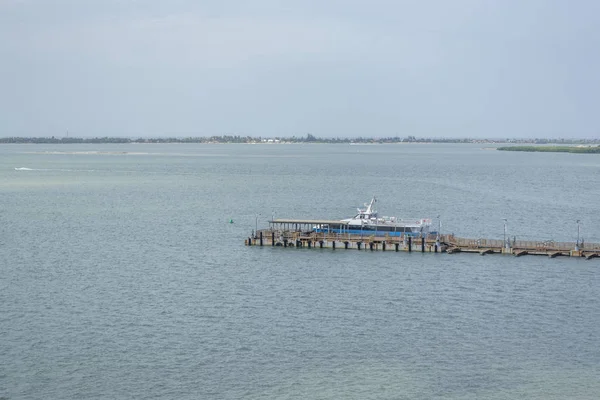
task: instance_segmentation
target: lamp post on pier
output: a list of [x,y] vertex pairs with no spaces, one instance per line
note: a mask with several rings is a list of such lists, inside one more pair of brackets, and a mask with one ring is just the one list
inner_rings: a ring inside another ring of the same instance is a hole
[[577,225],[577,240],[575,250],[578,251],[579,251],[580,235],[580,221],[579,219],[576,221]]
[[258,235],[258,217],[262,215],[257,213],[256,215],[255,222],[255,235]]
[[509,248],[506,237],[507,233],[507,219],[505,218],[503,219],[504,223],[504,232],[503,247],[507,249]]
[[436,241],[435,246],[435,251],[438,252],[440,248],[441,242],[440,244],[441,232],[440,234],[441,228],[441,222],[440,215],[437,215],[438,223],[438,227]]

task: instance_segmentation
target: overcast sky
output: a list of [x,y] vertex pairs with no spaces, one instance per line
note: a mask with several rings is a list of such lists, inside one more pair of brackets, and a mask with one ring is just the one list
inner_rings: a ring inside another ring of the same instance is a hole
[[600,1],[594,0],[367,0],[233,0],[0,0],[0,136],[85,136],[204,136],[230,134],[258,136],[330,136],[505,137],[600,137]]

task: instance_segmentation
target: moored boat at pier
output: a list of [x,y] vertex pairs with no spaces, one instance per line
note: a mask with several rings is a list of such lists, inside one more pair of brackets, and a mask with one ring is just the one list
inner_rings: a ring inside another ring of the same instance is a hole
[[317,224],[313,226],[313,231],[320,233],[341,233],[365,235],[379,235],[400,236],[404,235],[417,236],[421,236],[429,234],[434,234],[437,232],[430,232],[431,224],[431,219],[416,219],[406,220],[395,217],[379,217],[377,212],[374,207],[377,200],[374,196],[369,204],[365,204],[365,208],[358,208],[358,214],[351,218],[343,219],[339,221],[328,221],[324,224]]

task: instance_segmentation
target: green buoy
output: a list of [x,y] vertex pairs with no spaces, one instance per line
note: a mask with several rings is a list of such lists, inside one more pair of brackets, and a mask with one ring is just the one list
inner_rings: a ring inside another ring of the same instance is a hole
[[235,223],[234,222],[233,219],[230,219],[229,222],[231,224]]

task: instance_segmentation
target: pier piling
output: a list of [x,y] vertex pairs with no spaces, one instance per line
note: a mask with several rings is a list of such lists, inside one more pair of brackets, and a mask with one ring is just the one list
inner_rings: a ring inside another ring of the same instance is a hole
[[484,239],[473,239],[457,237],[451,234],[443,235],[418,235],[414,236],[406,234],[398,235],[393,235],[382,233],[367,235],[360,235],[345,233],[316,232],[305,229],[271,229],[256,230],[243,242],[248,246],[268,246],[270,241],[271,246],[304,248],[328,248],[337,249],[339,244],[339,248],[378,251],[413,251],[413,241],[420,240],[420,252],[424,253],[429,252],[433,253],[452,254],[461,252],[485,255],[490,254],[508,254],[518,257],[525,255],[542,255],[552,258],[563,256],[584,258],[588,260],[600,257],[600,243],[581,243],[569,242],[539,241],[512,241],[511,246],[507,246],[504,240]]

